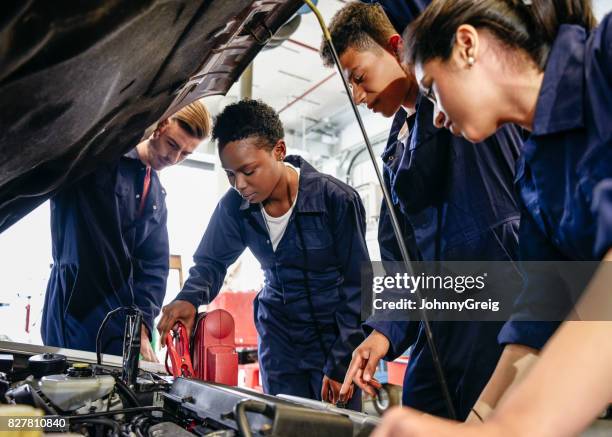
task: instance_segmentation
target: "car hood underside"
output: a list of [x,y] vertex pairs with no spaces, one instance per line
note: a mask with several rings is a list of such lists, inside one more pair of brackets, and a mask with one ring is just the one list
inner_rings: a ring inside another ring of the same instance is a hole
[[99,2],[39,1],[8,2],[5,6],[0,23],[0,233],[60,189],[91,171],[99,164],[119,157],[138,142],[146,128],[162,117],[199,98],[214,94],[225,94],[278,28],[290,18],[303,3],[298,0],[220,0],[198,1],[112,0]]

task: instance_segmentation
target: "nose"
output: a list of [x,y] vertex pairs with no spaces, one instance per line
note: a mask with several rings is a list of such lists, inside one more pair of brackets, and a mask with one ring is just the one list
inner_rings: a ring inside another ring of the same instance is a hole
[[443,111],[442,112],[437,104],[434,107],[433,121],[436,128],[443,128],[445,125],[446,121],[446,117]]
[[171,151],[168,155],[167,159],[172,165],[176,164],[180,161],[181,155],[181,151]]
[[241,193],[243,193],[247,186],[246,181],[244,176],[239,173],[234,177],[234,185],[235,189],[239,191]]

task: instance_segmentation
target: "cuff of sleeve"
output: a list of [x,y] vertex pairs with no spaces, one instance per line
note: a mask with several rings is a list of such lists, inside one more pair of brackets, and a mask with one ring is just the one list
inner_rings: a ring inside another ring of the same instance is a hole
[[196,309],[196,312],[201,303],[202,299],[201,298],[200,293],[199,293],[192,291],[182,291],[176,296],[175,301],[181,300],[182,301],[186,301],[192,304]]
[[394,328],[391,322],[371,321],[367,321],[361,326],[368,337],[371,333],[375,330],[379,332],[385,336],[388,340],[390,345],[388,353],[382,358],[386,361],[392,361],[396,359],[401,356],[404,351],[403,350],[399,352],[396,349],[393,341],[392,340],[393,336],[392,332]]
[[323,370],[324,374],[334,381],[343,382],[349,365],[339,364],[335,366],[326,365]]
[[498,341],[501,345],[510,344],[519,344],[540,350],[554,333],[560,324],[560,322],[530,321],[526,321],[510,320],[504,324],[498,336]]
[[334,380],[339,382],[343,381],[352,359],[352,353],[364,339],[361,329],[357,326],[350,335],[343,337],[343,339],[338,339],[331,348],[326,362],[323,371],[325,375]]

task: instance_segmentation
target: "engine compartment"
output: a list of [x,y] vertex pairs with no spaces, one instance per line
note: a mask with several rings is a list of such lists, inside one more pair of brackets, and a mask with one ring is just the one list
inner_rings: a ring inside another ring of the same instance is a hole
[[247,389],[180,377],[176,378],[140,367],[135,384],[129,384],[124,381],[119,357],[108,357],[99,365],[84,352],[30,346],[19,352],[14,346],[7,349],[0,342],[0,403],[0,408],[31,407],[44,419],[42,430],[49,433],[68,432],[88,436],[162,436],[171,434],[177,436],[278,436],[303,435],[314,436],[368,436],[380,420],[374,417],[338,408],[321,402],[298,398],[266,395]]

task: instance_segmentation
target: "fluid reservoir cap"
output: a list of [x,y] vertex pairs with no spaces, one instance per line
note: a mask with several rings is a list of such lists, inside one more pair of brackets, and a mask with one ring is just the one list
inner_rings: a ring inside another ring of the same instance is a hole
[[68,376],[77,378],[82,377],[89,377],[93,376],[93,369],[89,364],[85,363],[74,363],[73,366],[68,369]]
[[66,358],[64,355],[48,353],[37,355],[35,355],[29,358],[28,363],[29,370],[36,378],[40,378],[46,375],[57,374],[63,373],[66,367]]

